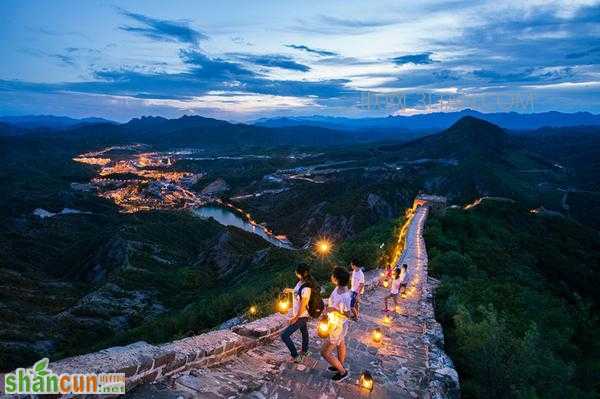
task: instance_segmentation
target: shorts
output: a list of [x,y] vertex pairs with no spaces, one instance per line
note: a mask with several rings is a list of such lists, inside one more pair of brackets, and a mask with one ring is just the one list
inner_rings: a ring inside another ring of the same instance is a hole
[[358,293],[353,291],[351,291],[351,308],[354,308],[357,302]]
[[331,344],[337,346],[344,342],[346,334],[347,334],[348,327],[347,326],[347,322],[344,322],[340,324],[342,325],[337,325],[333,328],[331,330],[329,334],[328,341]]

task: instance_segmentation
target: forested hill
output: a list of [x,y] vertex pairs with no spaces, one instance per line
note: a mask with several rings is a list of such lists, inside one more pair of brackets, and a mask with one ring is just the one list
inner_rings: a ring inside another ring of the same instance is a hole
[[598,232],[563,218],[532,214],[517,203],[488,200],[468,210],[450,208],[445,216],[429,219],[425,237],[430,255],[430,272],[442,280],[442,284],[437,293],[437,315],[444,327],[447,351],[457,364],[464,398],[597,398],[600,391],[597,377],[600,373],[600,352],[598,311],[600,307],[600,293],[597,288],[600,284],[600,238]]

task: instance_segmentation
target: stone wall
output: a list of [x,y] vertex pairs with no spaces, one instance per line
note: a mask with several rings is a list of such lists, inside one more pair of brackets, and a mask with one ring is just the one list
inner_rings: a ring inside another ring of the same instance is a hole
[[[152,345],[142,341],[121,347],[114,347],[102,350],[98,352],[68,358],[49,364],[49,368],[57,374],[64,373],[126,373],[126,391],[142,384],[150,383],[193,368],[216,366],[239,353],[248,350],[276,337],[288,323],[285,316],[278,314],[273,315],[233,327],[231,330],[218,330],[160,345]],[[9,398],[5,395],[0,398]]]
[[[230,329],[218,330],[159,345],[152,345],[145,342],[137,342],[126,346],[109,348],[98,352],[68,358],[50,364],[49,368],[56,373],[125,373],[127,381],[126,390],[129,391],[139,385],[154,382],[194,368],[201,368],[219,365],[240,353],[256,347],[276,338],[287,325],[287,317],[279,314],[273,315],[235,326]],[[430,277],[422,284],[421,305],[419,320],[424,327],[424,338],[427,348],[427,384],[430,397],[434,399],[449,398],[456,398],[460,396],[458,375],[451,360],[444,352],[444,338],[441,325],[436,321],[434,311],[434,290],[440,282]],[[377,287],[380,282],[378,273],[375,271],[368,274],[365,289],[369,291]],[[426,253],[422,260],[426,268],[427,260]],[[423,240],[419,235],[418,240]]]

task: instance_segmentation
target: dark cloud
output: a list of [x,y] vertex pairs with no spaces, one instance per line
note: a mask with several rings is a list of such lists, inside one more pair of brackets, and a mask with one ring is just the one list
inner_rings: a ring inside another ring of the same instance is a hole
[[400,56],[392,58],[392,62],[398,65],[409,64],[409,63],[416,64],[430,64],[434,62],[431,58],[431,52],[423,52],[425,53],[412,54]]
[[600,58],[600,47],[596,47],[578,52],[570,53],[566,55],[565,54],[565,58],[570,59],[577,59],[591,57],[595,58],[595,59],[597,63]]
[[178,42],[196,45],[202,40],[208,39],[207,35],[200,31],[192,28],[187,21],[177,21],[156,19],[141,14],[130,12],[126,10],[120,9],[121,14],[139,23],[142,26],[136,26],[124,25],[119,27],[119,29],[144,36],[153,40]]
[[305,45],[288,44],[283,46],[290,48],[307,52],[312,54],[316,54],[322,56],[338,56],[338,53],[331,51],[316,49],[311,48]]
[[185,50],[181,49],[179,54],[182,61],[190,67],[190,71],[196,76],[213,79],[218,79],[225,78],[234,79],[244,77],[254,76],[255,73],[245,68],[241,64],[221,59],[222,58],[212,58],[202,52],[194,50]]
[[231,53],[229,55],[246,62],[270,68],[274,67],[291,70],[305,72],[309,71],[311,69],[307,65],[301,64],[290,57],[282,55],[272,54],[260,55],[241,53]]

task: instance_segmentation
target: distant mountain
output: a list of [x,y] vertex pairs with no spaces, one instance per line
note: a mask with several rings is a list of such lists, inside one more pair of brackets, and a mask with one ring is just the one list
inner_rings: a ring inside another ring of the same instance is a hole
[[26,129],[37,129],[41,128],[56,129],[66,129],[81,125],[98,124],[106,123],[115,124],[116,122],[101,118],[93,117],[77,119],[64,116],[42,115],[27,115],[25,116],[8,116],[0,117],[0,122]]
[[511,141],[507,133],[498,126],[483,120],[469,116],[465,116],[448,128],[440,133],[431,135],[405,143],[380,146],[383,151],[397,151],[405,153],[412,158],[432,158],[461,159],[477,157],[496,158],[504,152]]
[[103,125],[85,125],[69,130],[64,133],[65,138],[75,139],[79,137],[85,137],[89,143],[94,142],[98,145],[120,143],[142,142],[148,144],[163,146],[198,146],[226,148],[236,148],[240,146],[267,146],[294,145],[325,146],[349,144],[356,141],[354,133],[339,131],[317,127],[296,127],[272,128],[243,124],[235,124],[220,120],[198,116],[185,116],[175,119],[168,119],[160,117],[148,117],[136,118],[124,124],[107,126]]
[[551,112],[524,114],[514,112],[504,113],[483,113],[469,109],[456,112],[420,114],[411,116],[393,116],[374,118],[360,118],[356,119],[340,117],[317,116],[266,118],[257,120],[253,123],[259,126],[278,127],[303,125],[348,130],[381,129],[430,130],[438,130],[447,128],[464,116],[472,116],[498,125],[505,129],[518,130],[526,130],[544,127],[562,127],[586,125],[591,126],[600,126],[600,116],[586,112],[569,113]]

